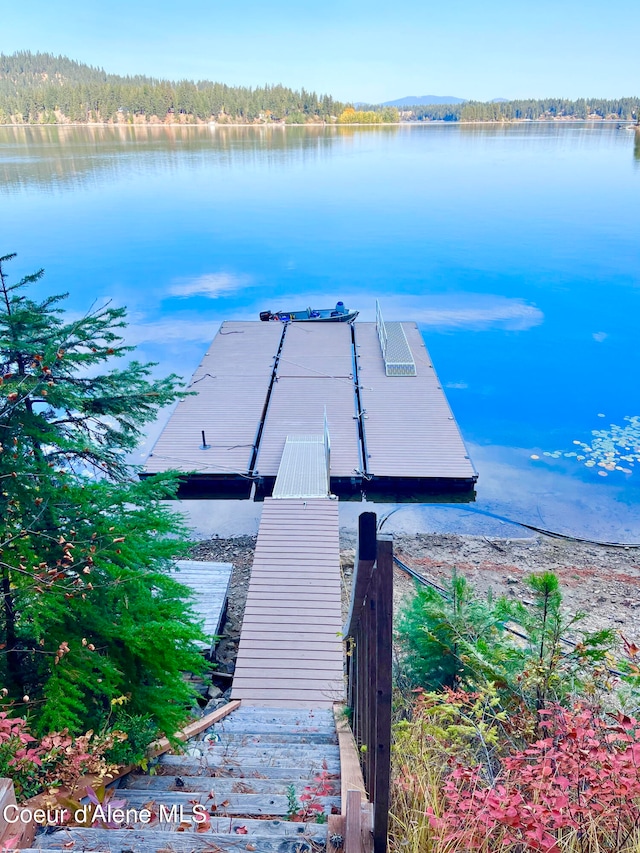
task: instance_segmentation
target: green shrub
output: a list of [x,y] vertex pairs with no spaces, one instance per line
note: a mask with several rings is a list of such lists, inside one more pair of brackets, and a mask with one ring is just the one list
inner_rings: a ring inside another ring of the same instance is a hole
[[191,593],[170,574],[172,560],[186,551],[188,530],[165,503],[177,494],[178,475],[166,474],[140,481],[128,458],[161,408],[183,397],[176,376],[153,379],[153,365],[130,360],[132,348],[122,343],[125,309],[94,307],[81,317],[67,318],[60,306],[65,296],[32,297],[43,271],[11,284],[4,268],[13,256],[0,257],[0,517],[0,581],[4,593],[0,605],[0,681],[8,703],[26,704],[32,729],[36,735],[66,729],[74,735],[102,729],[112,710],[112,701],[126,696],[130,715],[150,715],[161,730],[171,736],[187,718],[195,694],[182,677],[182,671],[200,672],[205,665],[196,643],[204,638],[191,607]]
[[[538,711],[549,701],[563,701],[574,694],[587,693],[591,695],[611,687],[607,665],[615,640],[614,631],[581,632],[579,626],[583,613],[568,617],[562,613],[562,600],[557,577],[549,572],[532,574],[525,580],[534,601],[529,606],[490,595],[480,596],[463,577],[454,572],[444,595],[431,588],[419,587],[401,611],[396,629],[400,652],[399,676],[411,687],[434,689],[445,687],[473,690],[491,684],[495,686],[505,707],[513,708],[521,704]],[[565,643],[562,638],[568,634],[578,635],[575,645]]]
[[125,712],[119,712],[113,717],[112,728],[126,735],[126,740],[118,741],[109,749],[105,755],[106,760],[111,764],[122,765],[132,764],[146,766],[147,749],[152,742],[158,738],[160,732],[151,715],[147,714],[131,715]]
[[488,680],[501,682],[506,680],[505,667],[512,649],[505,638],[504,615],[498,611],[490,594],[481,599],[463,576],[454,572],[444,595],[430,587],[417,586],[414,594],[401,611],[397,626],[397,637],[402,655],[401,669],[411,685],[434,689],[462,684],[470,687]]

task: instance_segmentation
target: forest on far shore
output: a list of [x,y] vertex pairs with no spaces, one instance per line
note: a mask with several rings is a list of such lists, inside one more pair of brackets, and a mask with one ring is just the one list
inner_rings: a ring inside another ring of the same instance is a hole
[[0,54],[0,124],[131,123],[269,123],[304,124],[311,123],[364,124],[395,123],[403,120],[457,122],[579,119],[637,121],[640,114],[640,98],[566,100],[561,98],[431,105],[415,106],[405,110],[381,105],[355,105],[337,101],[331,95],[292,89],[281,85],[266,85],[262,87],[238,87],[210,81],[171,81],[142,76],[121,76],[54,54],[21,51],[10,55]]
[[411,118],[421,121],[439,120],[450,121],[507,121],[530,120],[604,120],[636,121],[640,113],[640,98],[634,97],[615,99],[582,98],[575,100],[560,98],[536,99],[524,99],[508,101],[484,102],[468,101],[460,104],[442,105],[427,105],[411,107],[412,114]]

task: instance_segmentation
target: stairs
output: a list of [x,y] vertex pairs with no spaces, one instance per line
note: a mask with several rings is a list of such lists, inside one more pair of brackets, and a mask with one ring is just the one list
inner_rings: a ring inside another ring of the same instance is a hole
[[[340,764],[335,722],[332,709],[305,710],[242,706],[186,744],[184,754],[163,756],[155,768],[155,775],[129,774],[111,797],[112,809],[129,810],[119,828],[66,828],[37,834],[32,850],[96,851],[114,853],[187,853],[206,850],[210,853],[252,851],[256,853],[318,853],[333,848],[328,842],[326,816],[340,811]],[[289,819],[299,809],[306,811],[301,822]]]

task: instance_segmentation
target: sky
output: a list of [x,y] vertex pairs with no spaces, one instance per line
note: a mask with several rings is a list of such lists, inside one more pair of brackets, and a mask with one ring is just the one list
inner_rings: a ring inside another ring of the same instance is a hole
[[24,5],[8,2],[2,12],[0,52],[26,50],[56,53],[119,74],[143,74],[170,79],[210,79],[234,85],[280,84],[330,94],[339,100],[377,103],[410,95],[450,95],[470,99],[545,97],[615,97],[640,95],[640,54],[637,49],[637,35],[640,30],[640,3],[636,0],[434,0],[327,0],[314,3],[286,0],[108,0],[32,0]]

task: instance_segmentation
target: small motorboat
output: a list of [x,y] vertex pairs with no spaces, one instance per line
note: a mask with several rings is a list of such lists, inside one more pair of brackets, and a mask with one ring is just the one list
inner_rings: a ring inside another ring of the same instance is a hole
[[343,322],[352,323],[358,315],[359,311],[351,311],[345,307],[343,302],[339,301],[333,309],[315,309],[309,308],[299,311],[278,311],[273,313],[269,311],[260,312],[260,321],[277,321],[286,323],[293,322]]

